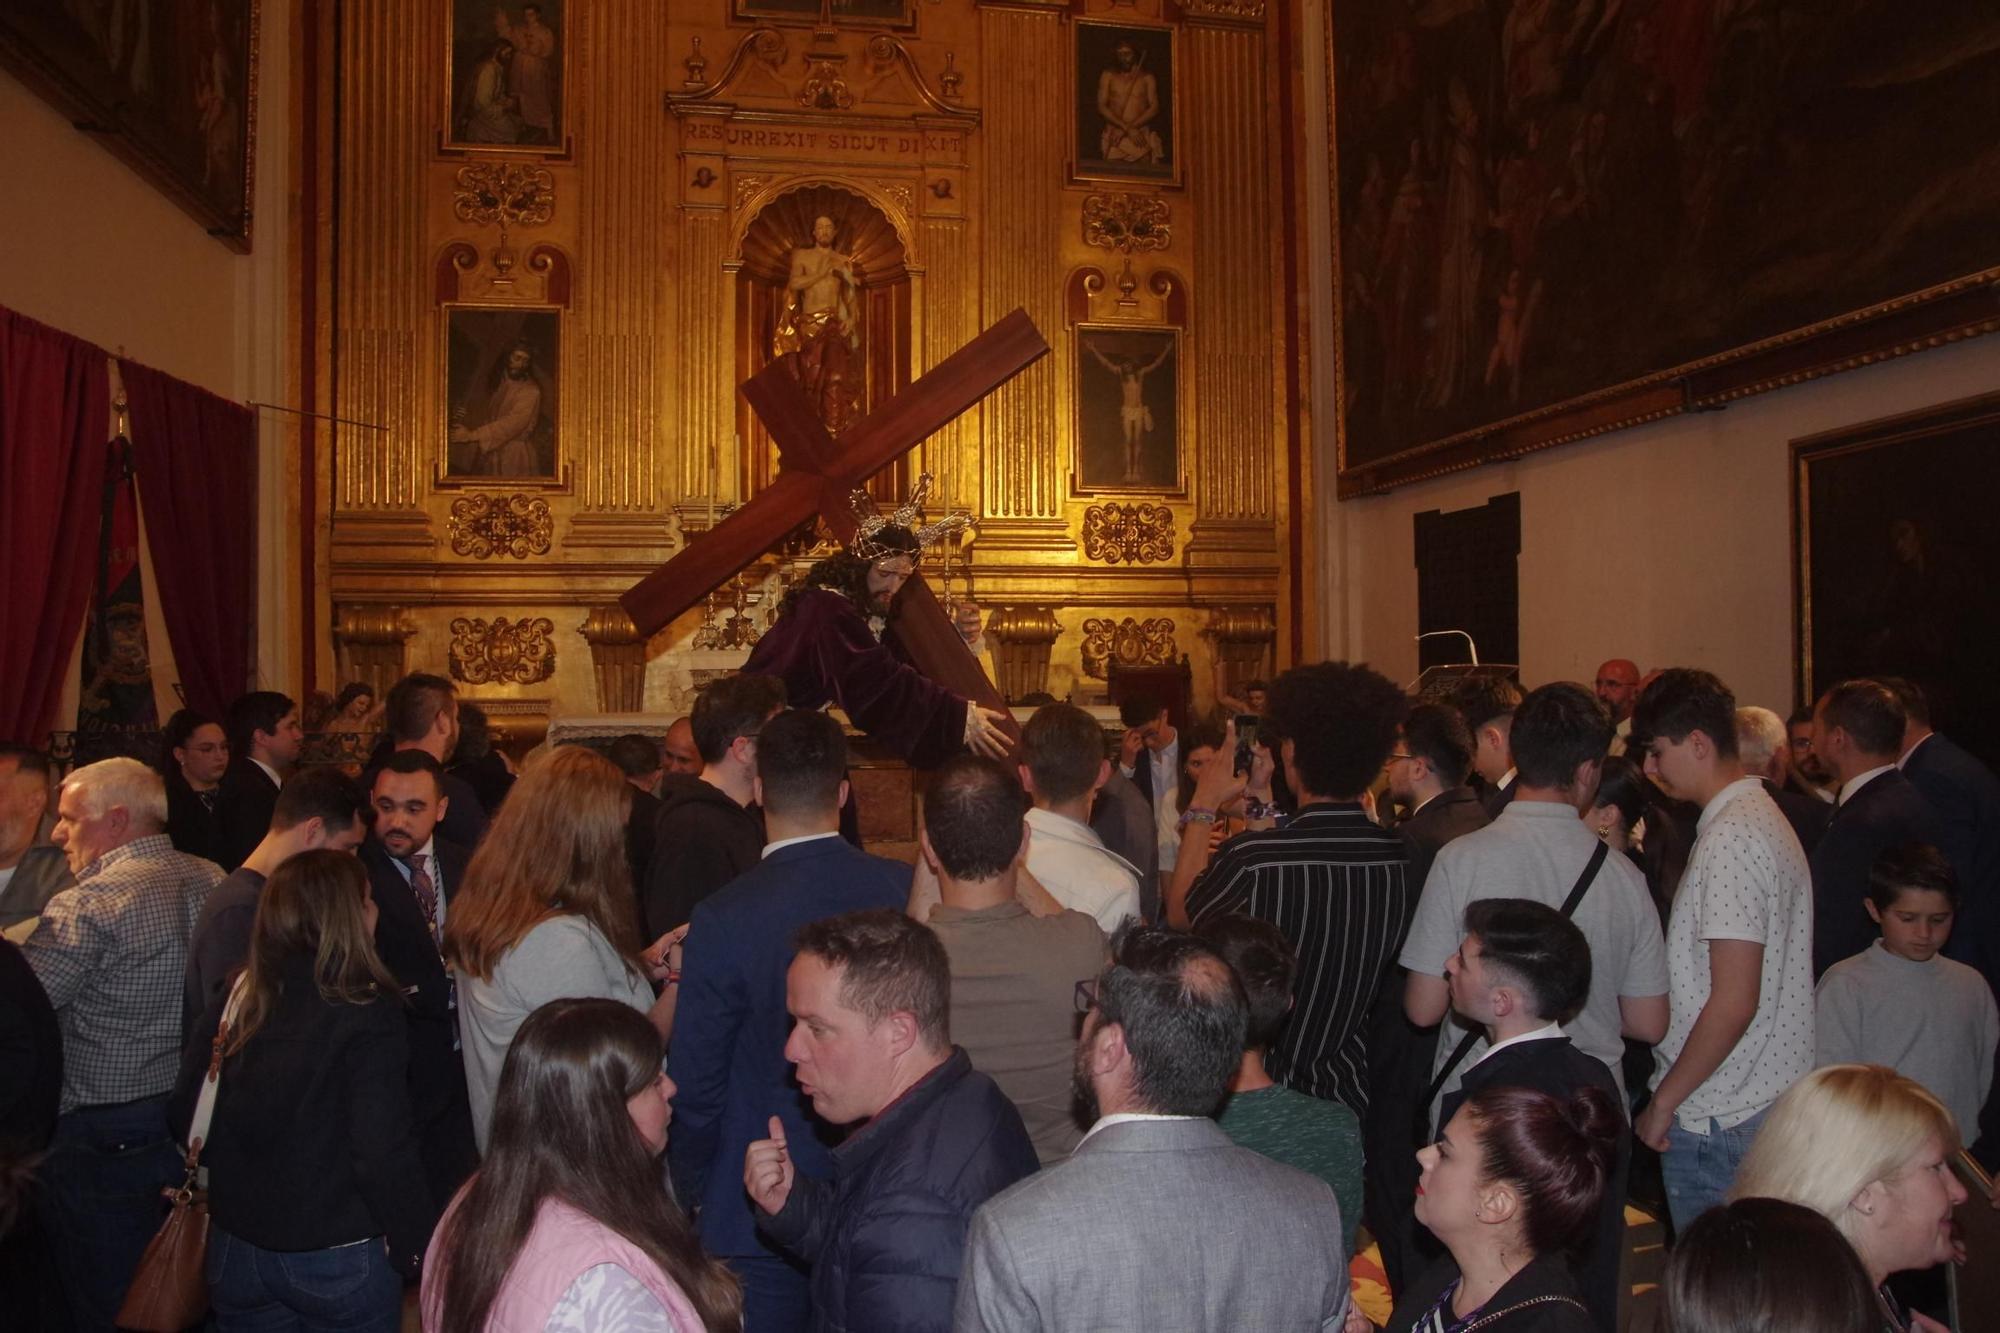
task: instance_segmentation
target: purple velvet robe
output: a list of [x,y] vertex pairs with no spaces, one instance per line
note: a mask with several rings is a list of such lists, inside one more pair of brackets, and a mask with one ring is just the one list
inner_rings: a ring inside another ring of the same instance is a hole
[[864,616],[848,597],[825,588],[803,590],[791,609],[760,637],[743,669],[745,673],[775,675],[784,681],[790,706],[816,709],[831,703],[841,708],[855,725],[918,769],[934,768],[963,748],[966,701],[930,680],[911,664],[891,627],[878,642]]

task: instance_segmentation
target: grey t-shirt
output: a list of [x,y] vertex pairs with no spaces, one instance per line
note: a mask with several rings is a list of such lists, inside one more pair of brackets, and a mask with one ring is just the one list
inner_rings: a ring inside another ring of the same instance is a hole
[[2000,1041],[2000,1018],[1993,993],[1982,976],[1971,967],[1940,956],[1920,963],[1891,953],[1879,942],[1828,969],[1817,986],[1817,1064],[1860,1062],[1887,1065],[1924,1086],[1952,1112],[1966,1141],[1977,1136],[1979,1115],[1991,1085],[1996,1041]]
[[[1515,800],[1488,827],[1452,840],[1439,851],[1425,883],[1399,962],[1412,972],[1443,978],[1445,963],[1462,943],[1464,908],[1475,899],[1525,898],[1560,909],[1599,843],[1573,807],[1557,803]],[[1662,933],[1643,875],[1625,856],[1608,855],[1572,917],[1589,943],[1592,960],[1591,986],[1583,1009],[1563,1030],[1578,1048],[1602,1061],[1622,1087],[1623,1023],[1618,999],[1664,996],[1669,988]],[[1465,1030],[1448,1017],[1440,1036],[1433,1071],[1443,1066]],[[1460,1064],[1461,1071],[1475,1061],[1487,1046],[1483,1036]],[[1440,1095],[1457,1088],[1456,1072]]]

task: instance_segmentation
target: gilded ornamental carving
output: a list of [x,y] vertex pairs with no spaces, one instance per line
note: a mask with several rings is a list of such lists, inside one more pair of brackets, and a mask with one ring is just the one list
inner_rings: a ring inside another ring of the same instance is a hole
[[1171,242],[1171,214],[1168,200],[1159,196],[1122,192],[1093,193],[1085,198],[1082,210],[1083,239],[1091,245],[1129,255],[1165,249]]
[[1107,503],[1089,506],[1085,513],[1082,527],[1086,558],[1113,564],[1145,564],[1171,560],[1174,553],[1174,516],[1171,508],[1163,504],[1132,504]]
[[505,556],[521,559],[550,552],[554,518],[546,499],[519,493],[508,495],[474,492],[453,501],[447,523],[447,531],[453,553],[480,559]]
[[552,219],[555,199],[553,174],[546,167],[511,161],[482,161],[464,165],[456,172],[453,208],[458,221],[486,225],[500,224],[503,234],[509,225],[531,226],[546,225]]
[[1107,679],[1110,664],[1115,661],[1122,666],[1151,666],[1170,665],[1179,657],[1174,638],[1175,623],[1171,618],[1157,617],[1141,621],[1129,616],[1121,620],[1095,616],[1084,621],[1081,660],[1086,675],[1098,679]]
[[492,619],[461,617],[452,620],[448,664],[453,679],[470,684],[532,684],[549,679],[554,674],[555,656],[550,636],[555,626],[546,616],[511,621],[504,616]]

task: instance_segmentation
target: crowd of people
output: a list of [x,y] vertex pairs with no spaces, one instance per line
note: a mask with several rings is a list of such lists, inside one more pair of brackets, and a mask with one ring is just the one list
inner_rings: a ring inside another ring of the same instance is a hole
[[2000,955],[2000,780],[1932,727],[1923,693],[1906,680],[1845,680],[1786,722],[1703,671],[1608,661],[1591,685],[1478,676],[1421,701],[1363,665],[1324,661],[1241,687],[1213,722],[1134,704],[1115,732],[1071,703],[1042,703],[1009,762],[963,752],[925,773],[915,864],[861,846],[843,728],[763,674],[717,679],[664,735],[541,749],[514,772],[447,679],[415,673],[385,693],[344,690],[325,724],[375,739],[348,763],[302,763],[299,709],[280,693],[248,693],[221,719],[177,715],[157,765],[111,758],[58,775],[36,749],[0,749],[0,1285],[23,1327],[110,1329],[192,1152],[207,1175],[209,1306],[218,1329],[397,1329],[412,1299],[427,1330],[1372,1329],[1352,1298],[1351,1259],[1372,1240],[1394,1295],[1391,1333],[1618,1331],[1628,1201],[1653,1204],[1675,1239],[1660,1298],[1667,1331],[1937,1329],[1958,1241],[1961,1148],[1993,1167]]

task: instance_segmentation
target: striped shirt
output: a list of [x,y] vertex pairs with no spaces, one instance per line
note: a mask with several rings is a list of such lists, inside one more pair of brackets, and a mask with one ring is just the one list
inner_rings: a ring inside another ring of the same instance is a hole
[[62,1114],[86,1106],[121,1103],[169,1092],[177,1074],[181,1043],[181,1002],[188,942],[196,918],[210,890],[224,877],[221,868],[211,862],[176,851],[165,834],[145,835],[104,853],[77,875],[76,885],[52,896],[23,949],[56,1012],[63,1042]]
[[1270,1076],[1294,1090],[1346,1105],[1360,1116],[1367,1110],[1366,1018],[1395,956],[1407,922],[1406,850],[1399,837],[1371,822],[1357,803],[1308,806],[1283,828],[1242,834],[1228,843],[1190,890],[1188,911],[1194,925],[1235,912],[1271,922],[1291,941],[1299,957],[1293,1014],[1265,1063]]

